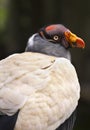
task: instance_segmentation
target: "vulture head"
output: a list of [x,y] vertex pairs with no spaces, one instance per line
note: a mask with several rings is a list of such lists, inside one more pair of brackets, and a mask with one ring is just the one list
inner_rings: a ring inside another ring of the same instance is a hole
[[85,43],[81,38],[77,36],[73,33],[67,28],[64,26],[60,24],[55,24],[47,26],[46,26],[42,28],[38,31],[39,32],[35,34],[29,38],[28,43],[26,49],[26,51],[29,51],[43,53],[49,55],[55,56],[58,57],[62,57],[66,58],[70,60],[71,58],[70,53],[68,49],[71,48],[75,48],[75,47],[79,48],[83,48],[85,47]]

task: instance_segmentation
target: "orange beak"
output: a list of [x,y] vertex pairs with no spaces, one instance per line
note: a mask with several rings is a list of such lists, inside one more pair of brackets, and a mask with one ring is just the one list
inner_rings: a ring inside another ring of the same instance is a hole
[[65,32],[65,36],[67,41],[68,41],[68,44],[69,42],[71,47],[85,48],[85,42],[83,41],[84,40],[74,34],[68,30],[68,31]]

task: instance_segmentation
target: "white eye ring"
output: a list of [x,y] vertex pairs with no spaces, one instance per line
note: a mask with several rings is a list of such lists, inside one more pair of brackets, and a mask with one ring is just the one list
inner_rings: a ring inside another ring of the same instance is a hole
[[59,39],[59,36],[56,35],[52,38],[56,41]]

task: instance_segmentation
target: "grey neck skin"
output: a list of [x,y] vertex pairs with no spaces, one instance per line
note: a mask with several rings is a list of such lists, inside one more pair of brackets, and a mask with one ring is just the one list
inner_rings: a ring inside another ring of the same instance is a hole
[[29,38],[27,46],[25,50],[27,52],[36,52],[45,54],[58,57],[63,57],[68,59],[71,60],[71,56],[69,50],[65,48],[61,45],[56,43],[49,42],[48,40],[44,39],[41,38],[37,32],[36,34],[35,34]]

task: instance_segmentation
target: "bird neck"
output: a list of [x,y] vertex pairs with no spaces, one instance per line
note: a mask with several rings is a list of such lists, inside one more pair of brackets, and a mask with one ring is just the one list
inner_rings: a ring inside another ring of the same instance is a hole
[[54,56],[57,57],[63,57],[68,59],[71,60],[71,56],[69,50],[65,48],[61,45],[57,43],[53,43],[48,41],[48,40],[41,38],[39,34],[37,33],[35,34],[29,38],[28,43],[28,44],[25,51],[28,51],[42,53],[48,55]]

